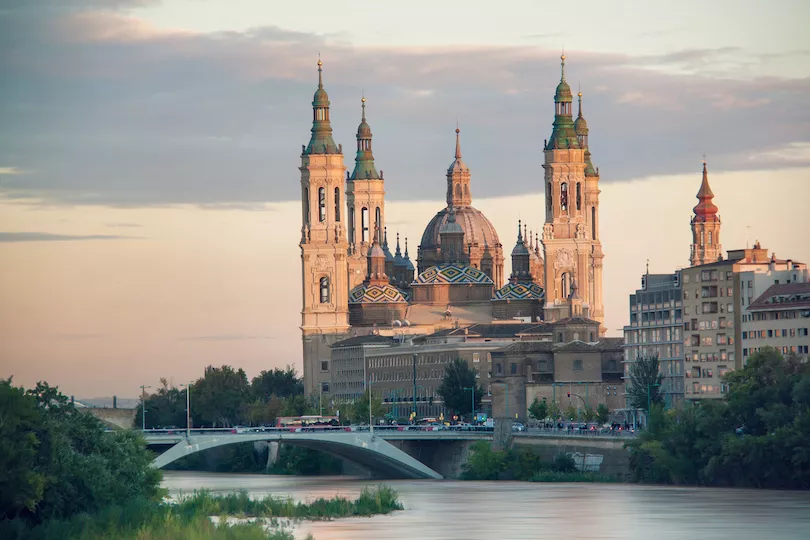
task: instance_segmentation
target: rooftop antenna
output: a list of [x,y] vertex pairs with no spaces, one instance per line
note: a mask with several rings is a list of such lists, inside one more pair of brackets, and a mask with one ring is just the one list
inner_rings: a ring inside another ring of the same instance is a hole
[[647,258],[646,263],[646,274],[649,275],[649,262],[650,262],[649,258]]
[[746,225],[746,249],[749,249],[749,237],[751,226],[752,225]]

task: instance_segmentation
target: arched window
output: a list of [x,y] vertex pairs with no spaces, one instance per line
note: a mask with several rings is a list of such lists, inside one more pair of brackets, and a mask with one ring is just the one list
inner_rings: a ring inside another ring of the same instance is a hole
[[711,246],[713,245],[713,231],[709,231],[708,234],[708,245]]
[[319,217],[319,221],[322,222],[326,221],[326,205],[325,190],[322,186],[318,191]]
[[561,294],[562,298],[566,299],[570,296],[571,290],[571,278],[570,273],[566,272],[561,275]]
[[335,222],[339,222],[341,213],[340,210],[340,191],[337,186],[334,191],[335,218]]
[[581,359],[575,359],[573,363],[573,370],[576,371],[582,371],[583,369],[583,363]]
[[[379,230],[378,236],[382,234],[383,226],[381,219],[381,210],[378,206],[375,211],[375,229],[378,228]],[[382,238],[378,237],[377,239],[378,243],[382,241]]]
[[568,194],[567,183],[563,182],[560,187],[560,207],[562,211],[568,211]]
[[581,210],[581,183],[578,182],[576,185],[576,208],[577,210]]
[[595,207],[591,207],[591,219],[592,235],[592,239],[595,240],[597,239],[597,232],[596,215],[596,211]]
[[699,240],[699,244],[700,246],[704,246],[704,231],[700,231]]
[[310,224],[310,210],[309,189],[304,187],[304,215],[305,223]]
[[369,221],[369,215],[368,208],[363,207],[361,211],[361,242],[365,243],[368,241]]
[[350,207],[348,211],[349,213],[349,221],[348,225],[349,229],[349,238],[352,243],[356,242],[355,241],[355,212],[353,207]]
[[456,198],[461,198],[462,194],[462,189],[460,184],[456,184],[455,188],[455,192]]
[[552,207],[552,186],[550,182],[547,185],[546,201],[547,211],[551,211]]
[[321,277],[320,280],[320,303],[325,304],[330,302],[330,292],[329,277]]

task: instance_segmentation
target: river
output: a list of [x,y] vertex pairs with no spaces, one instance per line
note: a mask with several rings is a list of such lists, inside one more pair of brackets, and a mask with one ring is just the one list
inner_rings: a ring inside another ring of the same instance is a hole
[[[385,516],[302,523],[295,530],[296,538],[304,538],[309,532],[318,540],[456,540],[622,539],[689,540],[790,540],[810,538],[810,492],[792,492],[702,488],[658,487],[621,484],[575,484],[409,480],[390,480],[384,482],[397,490],[405,507],[404,511]],[[253,496],[280,495],[302,500],[339,495],[354,498],[365,487],[378,482],[347,477],[302,477],[165,471],[163,484],[172,494],[187,493],[203,488],[222,493],[245,490]]]

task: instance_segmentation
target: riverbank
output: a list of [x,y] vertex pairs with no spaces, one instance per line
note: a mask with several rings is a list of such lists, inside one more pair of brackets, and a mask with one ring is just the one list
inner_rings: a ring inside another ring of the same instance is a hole
[[146,501],[135,501],[123,506],[111,506],[96,514],[82,514],[66,520],[52,520],[30,528],[19,522],[0,522],[0,537],[9,540],[96,540],[136,538],[140,540],[165,540],[181,538],[191,540],[293,540],[294,536],[286,525],[308,520],[312,521],[388,514],[404,508],[396,492],[388,486],[365,487],[355,500],[338,495],[328,498],[322,497],[306,502],[297,502],[291,498],[270,495],[260,498],[250,497],[247,491],[216,495],[206,490],[195,491],[191,496],[180,496],[176,501],[157,503]]

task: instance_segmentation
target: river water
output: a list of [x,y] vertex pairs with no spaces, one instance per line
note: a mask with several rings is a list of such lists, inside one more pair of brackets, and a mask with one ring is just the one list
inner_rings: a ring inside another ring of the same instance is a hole
[[[399,493],[406,510],[391,515],[301,523],[294,531],[298,539],[310,533],[318,540],[412,540],[538,540],[543,539],[714,540],[718,539],[751,540],[810,539],[810,492],[791,492],[702,488],[656,487],[621,484],[575,484],[409,480],[386,480]],[[217,494],[245,490],[253,496],[277,495],[302,500],[339,495],[355,498],[364,487],[376,485],[373,481],[348,477],[302,477],[165,471],[163,484],[173,495],[205,488]]]

